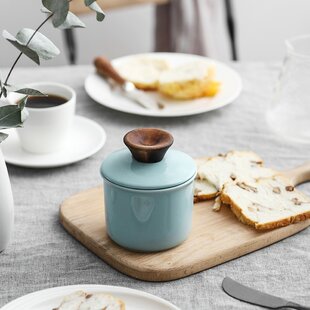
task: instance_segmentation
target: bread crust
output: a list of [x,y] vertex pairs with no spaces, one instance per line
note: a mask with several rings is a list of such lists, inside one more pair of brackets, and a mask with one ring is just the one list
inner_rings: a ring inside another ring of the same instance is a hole
[[158,83],[146,84],[137,82],[133,82],[133,83],[135,86],[137,88],[144,91],[157,91],[158,89]]
[[[214,192],[214,193],[206,195],[194,195],[194,203],[197,203],[210,200],[213,199],[218,196],[219,192]],[[198,168],[199,166],[199,165],[204,163],[205,162],[209,160],[214,157],[202,157],[195,159],[195,161]]]
[[210,200],[216,198],[218,196],[219,192],[215,192],[217,193],[212,194],[214,193],[207,195],[194,195],[194,203],[196,203]]
[[222,192],[220,198],[221,196],[221,199],[222,203],[227,204],[229,205],[232,211],[238,219],[241,222],[248,225],[253,227],[258,230],[269,230],[281,227],[287,226],[291,224],[310,219],[310,211],[305,212],[297,215],[295,216],[291,216],[280,220],[262,224],[257,223],[249,219],[242,213],[242,209],[228,196],[224,193]]

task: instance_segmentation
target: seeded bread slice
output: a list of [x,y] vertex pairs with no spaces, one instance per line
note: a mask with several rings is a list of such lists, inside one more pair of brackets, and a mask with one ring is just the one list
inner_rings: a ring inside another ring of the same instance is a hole
[[241,222],[254,227],[259,230],[264,230],[277,228],[308,219],[310,216],[310,198],[293,187],[285,177],[278,175],[270,178],[261,178],[255,181],[229,182],[225,184],[221,193],[221,199],[222,203],[230,205],[232,211]]
[[201,159],[197,160],[197,176],[194,185],[194,201],[197,202],[211,199],[219,195],[225,183],[234,181],[235,180],[243,181],[248,180],[254,180],[261,177],[270,177],[276,174],[274,170],[263,167],[263,160],[258,155],[253,152],[245,151],[230,151],[230,152],[213,157]]
[[79,309],[80,310],[95,310],[99,309],[112,310],[125,310],[125,304],[121,300],[116,298],[111,295],[106,294],[102,293],[95,293],[97,294],[88,295],[86,296],[86,300],[82,303]]
[[52,310],[96,310],[100,309],[111,310],[125,310],[125,305],[122,300],[118,299],[111,295],[103,293],[99,293],[89,294],[82,291],[77,291],[65,297],[59,307]]
[[80,306],[83,302],[85,299],[87,295],[85,292],[81,291],[78,291],[66,296],[62,301],[59,307],[52,310],[78,310]]

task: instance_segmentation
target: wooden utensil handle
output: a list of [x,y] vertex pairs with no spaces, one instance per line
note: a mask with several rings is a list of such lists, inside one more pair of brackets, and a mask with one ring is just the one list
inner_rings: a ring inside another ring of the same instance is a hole
[[290,180],[293,184],[293,185],[297,185],[302,183],[310,181],[310,160],[302,165],[296,168],[289,170],[284,173]]
[[106,57],[102,56],[95,58],[94,63],[95,66],[99,75],[101,75],[105,77],[108,77],[115,81],[117,84],[122,85],[127,81],[115,70],[115,69],[111,63]]

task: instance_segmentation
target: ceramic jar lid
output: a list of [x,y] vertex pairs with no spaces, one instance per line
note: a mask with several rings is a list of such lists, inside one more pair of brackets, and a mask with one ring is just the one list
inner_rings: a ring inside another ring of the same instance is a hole
[[187,181],[195,176],[196,172],[196,165],[193,159],[185,153],[172,149],[168,150],[173,142],[173,137],[167,132],[159,129],[149,128],[142,128],[131,131],[124,136],[124,142],[130,150],[124,149],[111,153],[103,162],[101,168],[101,173],[102,177],[115,184],[132,189],[153,190],[169,188],[177,186]]

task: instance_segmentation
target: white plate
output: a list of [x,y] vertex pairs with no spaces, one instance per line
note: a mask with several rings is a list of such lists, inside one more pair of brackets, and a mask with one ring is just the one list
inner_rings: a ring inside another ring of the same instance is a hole
[[19,166],[37,168],[48,168],[66,165],[82,160],[98,152],[103,146],[106,140],[106,134],[102,127],[93,121],[80,116],[75,116],[72,129],[65,149],[54,153],[44,154],[37,154],[26,152],[21,146],[15,129],[8,131],[9,136],[1,145],[2,150],[5,160],[7,163]]
[[24,296],[13,301],[0,309],[3,310],[15,310],[19,309],[26,310],[51,310],[58,307],[64,297],[76,291],[82,290],[88,293],[102,292],[110,294],[124,301],[127,310],[180,310],[180,309],[168,302],[160,298],[150,294],[140,291],[123,287],[100,285],[76,285],[72,286],[57,287],[35,292]]
[[[203,60],[214,64],[216,68],[216,79],[221,82],[221,89],[215,97],[211,98],[203,98],[186,101],[178,101],[166,99],[155,92],[148,92],[149,95],[160,99],[160,101],[165,103],[165,108],[161,110],[149,110],[144,108],[124,97],[119,93],[111,91],[110,87],[105,80],[95,73],[90,74],[85,81],[85,87],[86,91],[91,98],[100,104],[110,108],[116,110],[133,114],[157,117],[173,117],[191,115],[203,113],[220,108],[234,101],[239,95],[242,89],[242,83],[240,75],[235,71],[223,63],[204,57],[196,55],[173,53],[149,53],[142,56],[164,59],[172,66],[176,66],[197,60]],[[112,64],[116,67],[134,57],[141,57],[141,55],[132,55],[113,60]]]

